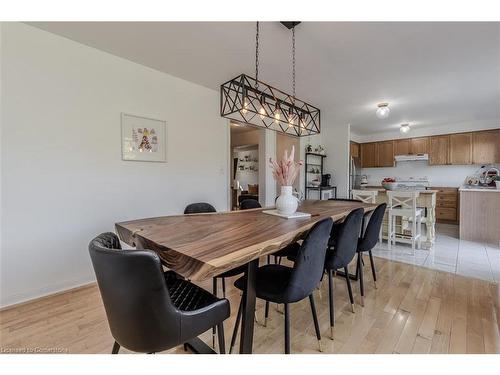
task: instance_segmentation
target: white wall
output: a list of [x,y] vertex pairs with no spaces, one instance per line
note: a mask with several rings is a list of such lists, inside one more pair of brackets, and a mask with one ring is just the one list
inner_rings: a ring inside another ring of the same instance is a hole
[[[1,25],[1,78],[2,120],[1,156],[2,178],[0,306],[7,305],[88,282],[94,279],[87,248],[88,241],[98,233],[113,230],[115,222],[144,217],[180,213],[188,202],[209,201],[219,210],[227,210],[229,144],[227,122],[219,117],[219,97],[217,92],[202,87],[23,24],[5,23]],[[168,129],[168,163],[125,162],[121,160],[120,135],[120,115],[121,111],[166,120]]]
[[327,157],[325,160],[325,173],[331,173],[333,178],[331,184],[337,186],[337,198],[348,198],[349,180],[349,150],[350,128],[349,124],[333,124],[328,122],[328,114],[323,111],[325,120],[322,119],[322,122],[327,124],[322,127],[322,142],[326,149]]
[[455,165],[429,166],[427,161],[414,161],[412,162],[397,162],[396,167],[390,168],[361,168],[361,174],[367,174],[369,184],[379,186],[385,177],[397,177],[401,178],[416,177],[428,177],[431,186],[440,187],[458,187],[464,184],[466,177],[475,173],[481,166],[479,165]]

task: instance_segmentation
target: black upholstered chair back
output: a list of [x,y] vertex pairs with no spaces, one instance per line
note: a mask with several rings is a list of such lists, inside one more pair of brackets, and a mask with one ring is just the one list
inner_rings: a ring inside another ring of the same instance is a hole
[[138,352],[158,352],[177,345],[180,339],[180,314],[171,301],[164,277],[159,258],[155,253],[145,250],[121,250],[119,241],[116,235],[112,233],[103,233],[91,241],[89,245],[89,251],[112,335],[120,345],[130,350]]
[[387,205],[386,203],[382,203],[376,207],[376,209],[372,212],[369,220],[365,230],[359,242],[358,247],[358,251],[368,251],[372,249],[377,244],[384,215]]
[[261,208],[261,206],[259,202],[253,199],[246,199],[240,202],[240,209],[243,210],[250,209]]
[[189,205],[185,207],[184,214],[188,214],[205,213],[217,212],[216,210],[211,204],[203,202],[202,202],[190,204]]
[[363,208],[359,208],[352,211],[345,219],[336,233],[336,242],[334,250],[327,252],[325,266],[328,268],[334,268],[336,269],[346,267],[353,259],[356,253],[360,231],[361,229],[364,212]]
[[286,291],[287,299],[290,303],[299,301],[309,296],[320,281],[323,273],[326,252],[328,245],[328,241],[333,223],[332,218],[328,218],[315,223],[304,240],[297,254],[289,284]]

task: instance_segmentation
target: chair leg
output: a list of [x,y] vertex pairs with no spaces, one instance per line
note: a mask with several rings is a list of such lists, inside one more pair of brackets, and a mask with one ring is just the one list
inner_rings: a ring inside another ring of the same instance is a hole
[[369,255],[371,266],[372,273],[375,289],[377,289],[377,281],[375,265],[373,257],[372,252],[373,251],[369,250]]
[[354,314],[354,301],[351,284],[348,272],[348,267],[344,267],[345,276],[349,298],[351,305],[351,310]]
[[365,307],[364,306],[364,287],[363,276],[363,272],[362,259],[361,261],[362,254],[358,252],[357,265],[359,272],[359,282],[361,301],[361,306]]
[[223,297],[226,298],[226,289],[225,278],[222,278],[222,285]]
[[269,301],[266,301],[265,304],[265,312],[264,327],[267,327],[267,322],[269,314],[269,309],[270,305]]
[[225,354],[225,342],[224,331],[223,322],[222,322],[217,325],[218,339],[219,350],[219,354]]
[[420,215],[419,214],[418,227],[417,231],[418,235],[418,249],[421,250],[421,242],[422,224],[422,216]]
[[112,352],[112,354],[118,354],[118,353],[120,349],[120,345],[115,341],[113,345]]
[[333,292],[334,294],[333,285],[333,270],[328,270],[329,288],[329,315],[330,319],[331,335],[331,339],[333,340],[334,317],[334,303],[333,298],[334,300]]
[[271,254],[267,255],[267,264],[271,264],[271,255],[269,255]]
[[392,219],[390,213],[388,216],[388,220],[387,222],[388,226],[387,241],[388,249],[391,250],[391,245],[392,227]]
[[[215,325],[212,329],[212,346],[215,350],[216,334],[216,327]],[[214,296],[217,296],[217,279],[215,278],[213,278],[213,292]]]
[[290,337],[290,317],[289,304],[285,303],[284,305],[285,317],[285,354],[290,354],[291,350]]
[[230,354],[232,353],[234,346],[236,342],[237,335],[241,319],[242,313],[242,305],[243,299],[244,297],[243,296],[240,302],[237,314],[237,316],[235,324],[232,335],[229,353]]
[[316,334],[318,342],[319,350],[320,352],[324,351],[322,350],[321,339],[321,335],[315,306],[314,297],[312,293],[309,296],[310,303],[315,329]]
[[416,216],[413,216],[412,224],[412,228],[411,232],[412,240],[411,239],[412,245],[412,250],[413,254],[415,254],[416,236]]

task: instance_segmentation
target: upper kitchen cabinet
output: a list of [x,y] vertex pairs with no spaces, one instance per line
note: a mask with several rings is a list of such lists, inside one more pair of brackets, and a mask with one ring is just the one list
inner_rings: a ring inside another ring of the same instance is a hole
[[434,136],[430,137],[429,146],[429,165],[444,165],[449,164],[449,157],[450,139],[450,135],[444,135],[442,136]]
[[473,164],[485,164],[500,163],[500,128],[495,130],[474,132],[472,139],[472,160]]
[[406,155],[410,154],[410,139],[397,139],[399,140],[394,140],[394,155]]
[[377,166],[380,167],[393,167],[394,165],[394,142],[392,140],[388,141],[378,142],[378,159]]
[[449,137],[449,164],[456,165],[465,165],[472,164],[472,147],[473,133],[459,133],[457,134],[451,134]]
[[410,154],[428,154],[429,152],[429,137],[420,137],[418,138],[411,138],[410,141]]
[[350,156],[355,158],[359,158],[360,154],[360,146],[358,143],[350,141]]
[[377,167],[377,158],[378,160],[377,151],[377,142],[372,142],[368,143],[365,143],[361,144],[360,150],[361,156],[361,168]]

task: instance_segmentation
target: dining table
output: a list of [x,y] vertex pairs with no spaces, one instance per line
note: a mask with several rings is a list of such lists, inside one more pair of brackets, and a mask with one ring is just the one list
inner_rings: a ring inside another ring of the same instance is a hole
[[[362,207],[366,213],[375,209],[376,205],[346,200],[306,200],[299,203],[298,211],[311,214],[311,217],[293,218],[289,219],[264,213],[274,207],[224,212],[177,215],[140,219],[116,223],[115,228],[120,240],[137,249],[148,249],[157,253],[163,265],[190,281],[203,281],[214,277],[234,268],[245,265],[246,285],[242,303],[242,322],[240,340],[240,353],[247,354],[252,353],[255,305],[256,305],[255,278],[260,258],[274,253],[290,244],[303,238],[315,223],[326,218],[331,218],[335,221],[342,221],[351,211]],[[208,353],[210,348],[198,338],[186,344],[195,352]]]

